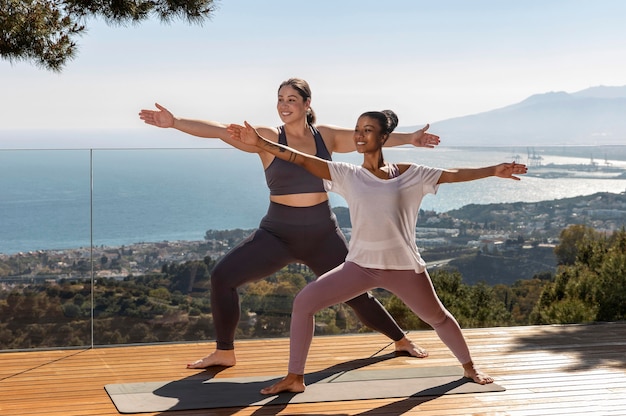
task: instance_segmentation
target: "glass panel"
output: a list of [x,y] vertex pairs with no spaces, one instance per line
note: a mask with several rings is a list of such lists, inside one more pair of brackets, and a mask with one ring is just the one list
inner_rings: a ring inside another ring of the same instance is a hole
[[[227,148],[195,149],[0,150],[0,350],[67,347],[135,343],[213,340],[214,333],[210,301],[210,272],[216,261],[257,226],[268,208],[268,191],[258,156]],[[608,235],[626,225],[625,207],[618,197],[568,203],[545,209],[535,206],[494,208],[480,205],[469,215],[454,211],[472,204],[550,201],[604,192],[623,194],[626,189],[626,146],[601,147],[491,148],[385,149],[385,158],[390,162],[409,161],[438,167],[481,166],[516,159],[529,165],[529,173],[519,182],[491,178],[476,182],[445,185],[424,199],[416,239],[442,298],[463,326],[524,324],[533,304],[528,297],[513,305],[510,292],[501,288],[496,292],[477,286],[474,295],[497,297],[489,308],[501,312],[497,321],[478,321],[465,315],[458,301],[457,276],[441,274],[450,265],[459,268],[464,284],[473,285],[479,283],[513,285],[518,278],[529,279],[540,273],[547,280],[556,268],[553,246],[563,228],[573,223],[588,224]],[[265,279],[239,288],[242,313],[235,338],[288,336],[291,303],[299,290],[315,277],[305,266],[294,264]],[[341,305],[318,313],[316,335],[366,331],[349,308]],[[419,329],[425,326],[384,290],[374,292],[395,316],[403,329]],[[346,237],[350,237],[349,219],[344,200],[331,192],[330,199]],[[361,154],[339,154],[334,159],[360,164]],[[505,260],[492,270],[483,266],[488,259]],[[540,288],[535,287],[530,293],[541,294]],[[485,213],[493,214],[489,220],[483,219]]]
[[[247,234],[243,230],[255,228],[266,211],[267,192],[258,156],[231,149],[153,149],[149,150],[99,150],[94,152],[94,203],[93,216],[95,273],[96,277],[94,339],[95,345],[129,343],[197,340],[214,338],[209,296],[210,292],[209,270],[217,259]],[[208,230],[227,230],[241,229],[233,233],[221,233],[225,237],[205,239]]]
[[0,349],[29,348],[90,345],[91,289],[89,279],[91,274],[90,255],[90,150],[7,150],[0,153]]

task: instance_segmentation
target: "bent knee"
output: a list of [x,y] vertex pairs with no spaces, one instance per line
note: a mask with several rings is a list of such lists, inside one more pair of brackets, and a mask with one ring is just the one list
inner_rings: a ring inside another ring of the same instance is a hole
[[218,263],[211,272],[211,276],[210,279],[212,288],[222,288],[230,286],[228,277],[229,273],[222,267]]
[[317,311],[322,309],[317,307],[316,302],[315,303],[316,297],[313,295],[309,295],[306,290],[303,289],[294,299],[292,307],[294,311],[305,314],[314,315]]
[[450,315],[445,311],[441,311],[437,313],[427,317],[419,317],[424,321],[433,328],[436,329],[445,325],[452,319]]

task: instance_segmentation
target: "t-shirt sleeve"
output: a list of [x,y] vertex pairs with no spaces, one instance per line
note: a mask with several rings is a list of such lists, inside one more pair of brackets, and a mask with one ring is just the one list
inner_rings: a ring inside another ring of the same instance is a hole
[[417,165],[418,173],[417,177],[422,184],[423,188],[423,193],[426,194],[430,193],[432,194],[436,194],[439,186],[438,181],[443,171],[443,170],[439,168],[435,168],[424,166]]
[[346,176],[353,170],[353,165],[343,162],[329,162],[328,165],[331,177],[331,180],[324,180],[324,186],[327,192],[332,192],[330,191],[340,194],[342,194],[346,180]]

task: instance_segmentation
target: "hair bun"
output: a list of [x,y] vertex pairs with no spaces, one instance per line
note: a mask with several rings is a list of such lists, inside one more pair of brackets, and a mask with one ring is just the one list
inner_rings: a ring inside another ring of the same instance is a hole
[[384,111],[380,111],[386,116],[388,121],[387,124],[387,134],[389,134],[393,132],[397,126],[399,121],[397,115],[391,110],[382,110]]

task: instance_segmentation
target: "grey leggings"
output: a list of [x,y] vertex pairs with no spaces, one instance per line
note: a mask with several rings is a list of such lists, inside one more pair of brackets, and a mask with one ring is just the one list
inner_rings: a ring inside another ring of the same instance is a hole
[[320,277],[305,287],[294,299],[290,332],[290,348],[289,373],[304,374],[305,364],[314,331],[314,316],[319,310],[351,298],[356,294],[375,288],[383,288],[397,295],[421,319],[433,327],[440,338],[453,353],[462,365],[471,361],[470,353],[458,323],[442,304],[436,294],[429,276],[426,271],[418,274],[413,270],[384,270],[364,268],[352,262],[347,262]]
[[[240,302],[237,288],[247,283],[260,280],[278,271],[288,264],[295,262],[306,264],[318,277],[344,262],[347,251],[347,244],[327,201],[311,207],[292,207],[270,202],[269,208],[258,229],[230,251],[216,264],[211,274],[211,303],[216,333],[217,349],[224,350],[233,350],[235,333],[240,317]],[[402,339],[404,334],[398,325],[380,303],[368,293],[364,291],[345,299],[362,323],[396,341]]]

